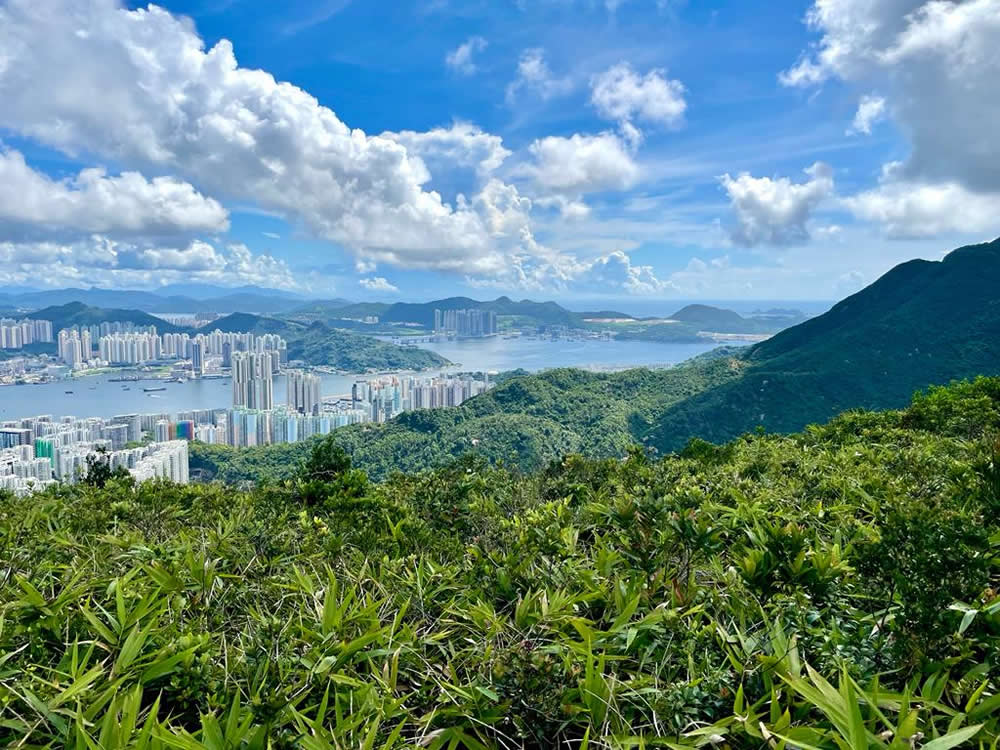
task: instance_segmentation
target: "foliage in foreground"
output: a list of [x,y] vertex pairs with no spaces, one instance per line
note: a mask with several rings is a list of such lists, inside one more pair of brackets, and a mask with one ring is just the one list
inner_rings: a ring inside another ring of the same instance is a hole
[[693,442],[682,455],[654,462],[637,449],[624,461],[569,457],[530,477],[472,460],[374,485],[328,442],[290,480],[244,492],[217,485],[132,484],[120,476],[0,503],[0,745],[16,747],[131,748],[594,748],[691,747],[908,748],[996,747],[1000,733],[1000,568],[1000,379],[983,379],[928,393],[903,412],[852,413],[793,437],[750,436],[721,447]]

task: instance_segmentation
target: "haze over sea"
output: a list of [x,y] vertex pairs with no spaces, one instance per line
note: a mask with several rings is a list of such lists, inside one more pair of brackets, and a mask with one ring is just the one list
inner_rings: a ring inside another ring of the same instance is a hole
[[[183,383],[164,383],[149,381],[125,383],[111,381],[112,374],[44,384],[0,387],[0,418],[5,420],[43,414],[109,417],[119,414],[160,412],[175,414],[179,411],[229,407],[231,403],[231,382],[229,378],[200,380]],[[716,343],[673,344],[626,341],[508,339],[497,338],[425,343],[418,345],[437,352],[457,365],[442,371],[503,371],[521,368],[532,372],[557,367],[576,367],[604,369],[675,364],[715,348]],[[360,375],[323,375],[323,396],[347,394]],[[274,383],[275,404],[285,404],[285,377],[277,376]],[[164,386],[166,390],[147,395],[142,388]]]

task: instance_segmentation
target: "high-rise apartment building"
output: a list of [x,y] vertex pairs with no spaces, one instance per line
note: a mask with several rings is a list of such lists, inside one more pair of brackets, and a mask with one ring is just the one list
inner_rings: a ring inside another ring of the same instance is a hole
[[233,407],[266,410],[273,409],[273,358],[278,356],[276,352],[266,351],[257,352],[232,352]]
[[205,374],[205,347],[203,343],[199,341],[194,341],[191,346],[191,354],[192,368],[195,375],[199,377]]
[[289,410],[308,415],[319,415],[322,400],[321,391],[321,378],[316,375],[299,370],[288,371],[287,382],[287,402]]
[[491,336],[497,334],[497,317],[495,312],[477,309],[445,310],[434,309],[434,331],[463,338],[473,338]]

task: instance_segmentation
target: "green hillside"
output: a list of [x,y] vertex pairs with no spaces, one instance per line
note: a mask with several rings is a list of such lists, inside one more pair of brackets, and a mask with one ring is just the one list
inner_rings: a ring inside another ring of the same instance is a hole
[[793,431],[851,408],[892,408],[904,405],[915,390],[981,374],[1000,374],[1000,241],[961,248],[939,261],[914,260],[896,267],[870,286],[836,305],[829,312],[789,329],[749,349],[741,379],[707,391],[665,412],[650,434],[652,443],[664,450],[679,449],[691,435],[713,440],[726,440],[760,425],[771,431]]
[[309,325],[299,322],[242,313],[237,313],[218,320],[208,327],[225,331],[247,331],[259,334],[272,333],[287,339],[289,360],[302,360],[310,365],[323,365],[353,372],[363,372],[371,370],[424,369],[447,365],[448,361],[434,352],[413,347],[403,347],[373,338],[331,328],[317,321]]
[[21,499],[0,492],[0,745],[6,747],[165,750],[277,749],[506,750],[517,748],[801,748],[887,750],[994,748],[1000,739],[1000,442],[1000,379],[983,379],[923,395],[903,412],[849,414],[795,436],[749,436],[721,447],[700,443],[658,462],[637,448],[622,459],[596,461],[570,456],[531,476],[471,460],[374,484],[327,441],[287,472],[287,480],[240,490],[219,485],[132,484],[131,479],[95,472],[87,481]]
[[130,322],[138,326],[155,326],[160,333],[182,332],[188,330],[171,324],[164,320],[139,310],[127,309],[111,309],[88,306],[80,302],[70,302],[65,304],[48,307],[27,314],[26,318],[52,321],[54,334],[64,328],[82,325],[98,325],[105,322]]
[[761,427],[772,432],[793,432],[852,408],[894,408],[904,405],[916,390],[977,375],[1000,373],[1000,241],[955,251],[940,262],[920,261],[899,266],[867,289],[841,302],[826,314],[803,323],[749,349],[728,349],[669,370],[595,374],[572,370],[558,370],[513,379],[455,409],[407,414],[385,425],[362,425],[338,431],[336,441],[352,452],[360,465],[375,476],[438,465],[466,452],[533,470],[570,451],[593,457],[621,456],[630,444],[640,442],[663,453],[681,450],[692,437],[720,443]]
[[[729,356],[664,370],[639,369],[616,373],[593,373],[571,368],[514,377],[457,408],[413,411],[402,415],[385,424],[363,424],[336,430],[333,440],[352,454],[357,465],[376,477],[384,477],[395,471],[410,471],[442,465],[468,453],[528,471],[536,470],[570,452],[595,457],[620,456],[643,437],[666,410],[709,388],[721,386],[739,377],[740,369]],[[228,480],[257,479],[267,476],[283,476],[286,449],[278,446],[256,449],[249,458],[245,449],[194,445],[191,464]],[[299,445],[301,455],[309,450],[308,445]]]

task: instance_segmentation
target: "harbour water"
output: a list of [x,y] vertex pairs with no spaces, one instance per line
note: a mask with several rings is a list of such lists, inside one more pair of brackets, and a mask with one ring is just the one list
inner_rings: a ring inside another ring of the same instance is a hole
[[[231,403],[231,379],[207,379],[178,383],[143,381],[126,383],[111,381],[112,375],[99,375],[37,385],[19,385],[0,387],[0,421],[42,414],[109,417],[117,414],[162,412],[175,415],[178,411],[229,407]],[[712,349],[717,344],[668,344],[628,341],[510,339],[496,338],[424,343],[418,345],[435,351],[457,365],[441,371],[503,371],[521,368],[532,372],[557,367],[578,367],[601,370],[675,364]],[[349,393],[352,385],[360,375],[323,375],[322,393],[327,396]],[[275,404],[286,403],[285,378],[278,376],[274,383]],[[146,393],[143,388],[163,386],[164,390]]]

